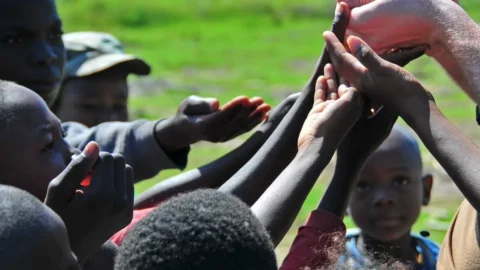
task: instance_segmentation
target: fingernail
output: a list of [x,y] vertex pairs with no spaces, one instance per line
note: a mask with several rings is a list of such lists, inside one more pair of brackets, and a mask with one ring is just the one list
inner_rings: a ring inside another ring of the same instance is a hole
[[92,156],[94,153],[98,151],[98,145],[96,143],[92,142],[91,142],[87,144],[87,145],[84,149],[82,153],[83,154],[88,157],[88,156]]
[[361,41],[359,39],[352,36],[350,36],[347,38],[347,42],[348,46],[352,52],[354,52],[356,56],[360,56],[362,51],[363,45]]

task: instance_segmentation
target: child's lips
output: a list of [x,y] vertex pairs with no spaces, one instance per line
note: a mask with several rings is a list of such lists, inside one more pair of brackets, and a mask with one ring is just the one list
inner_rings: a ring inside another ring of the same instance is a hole
[[400,217],[383,217],[385,218],[381,218],[374,221],[377,226],[380,227],[396,227],[402,224],[403,223],[403,219]]

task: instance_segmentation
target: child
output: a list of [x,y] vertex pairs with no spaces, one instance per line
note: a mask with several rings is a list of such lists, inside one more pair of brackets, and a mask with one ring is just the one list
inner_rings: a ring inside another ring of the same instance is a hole
[[[91,141],[97,141],[103,151],[122,154],[135,171],[136,180],[148,179],[156,175],[160,170],[172,168],[185,168],[190,145],[199,141],[223,142],[244,133],[258,124],[264,119],[268,107],[259,108],[263,101],[254,104],[246,97],[240,97],[221,108],[216,100],[208,100],[201,105],[189,103],[188,110],[179,110],[176,115],[168,119],[153,121],[140,120],[129,123],[107,123],[91,128],[73,122],[62,124],[67,134],[66,140],[71,146],[82,149]],[[65,66],[65,50],[62,39],[62,26],[54,0],[21,0],[17,1],[0,1],[0,62],[5,64],[0,65],[0,79],[13,81],[32,90],[38,94],[50,105],[55,101]]]
[[235,270],[273,270],[277,269],[275,253],[267,232],[245,204],[235,197],[213,190],[198,190],[193,192],[181,195],[162,204],[136,225],[127,235],[119,250],[115,270],[165,269],[216,270],[224,269]]
[[[131,221],[133,208],[133,173],[131,168],[125,164],[124,158],[117,154],[99,153],[98,144],[89,143],[82,153],[72,148],[65,142],[59,121],[48,108],[45,102],[35,93],[21,86],[0,80],[0,148],[0,160],[1,184],[11,185],[29,192],[45,203],[61,217],[67,226],[71,246],[77,257],[79,264],[83,264],[93,250],[99,247],[112,235]],[[80,183],[91,172],[91,186],[83,187]],[[72,154],[77,155],[72,160]]]
[[350,214],[360,230],[351,230],[347,231],[344,255],[339,262],[340,269],[344,264],[352,265],[358,268],[367,268],[371,262],[386,257],[414,265],[416,269],[435,269],[439,251],[439,246],[434,242],[419,235],[410,233],[412,227],[420,213],[421,206],[429,203],[433,179],[431,175],[422,175],[422,164],[420,150],[415,138],[405,129],[396,125],[389,136],[383,143],[368,159],[360,172],[356,190],[353,194],[350,204]]
[[383,61],[364,41],[356,37],[351,37],[346,41],[350,51],[354,52],[354,56],[347,53],[345,47],[329,31],[323,34],[327,42],[327,46],[338,71],[357,86],[363,86],[362,91],[394,109],[417,134],[427,148],[442,166],[449,175],[466,198],[453,221],[442,246],[437,265],[438,269],[480,269],[480,256],[478,230],[478,211],[480,211],[480,186],[478,182],[478,165],[480,161],[480,147],[467,137],[444,116],[436,105],[431,93],[423,87],[413,75],[402,69]]
[[75,256],[71,250],[67,235],[67,231],[63,221],[57,214],[34,197],[26,192],[13,187],[0,185],[0,233],[0,269],[14,269],[18,270],[39,269],[66,270],[78,270],[80,269]]
[[119,121],[124,122],[128,120],[128,111],[127,102],[129,93],[127,80],[128,74],[145,75],[150,74],[150,67],[146,62],[136,56],[125,54],[123,50],[123,45],[113,36],[107,33],[91,32],[77,32],[63,35],[63,39],[67,53],[67,59],[66,68],[59,95],[52,109],[59,118],[66,122],[74,121],[90,127],[98,125],[104,122],[110,122]]

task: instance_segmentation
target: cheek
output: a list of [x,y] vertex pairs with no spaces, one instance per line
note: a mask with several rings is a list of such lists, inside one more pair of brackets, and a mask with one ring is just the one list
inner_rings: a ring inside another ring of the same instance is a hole
[[23,50],[4,48],[0,45],[0,63],[9,63],[0,65],[0,79],[14,81],[21,84],[30,78],[30,74],[33,72],[27,63],[27,56],[25,51]]
[[361,227],[365,227],[368,226],[369,214],[369,202],[365,199],[361,200],[357,200],[353,201],[350,205],[350,214],[353,220],[357,226]]

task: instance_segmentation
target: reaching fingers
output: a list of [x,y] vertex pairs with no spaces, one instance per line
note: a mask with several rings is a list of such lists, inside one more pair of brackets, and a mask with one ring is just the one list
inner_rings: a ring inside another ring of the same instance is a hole
[[328,50],[331,60],[337,71],[339,75],[343,77],[357,87],[361,84],[361,80],[364,75],[368,72],[367,68],[358,60],[346,50],[344,46],[335,35],[331,32],[327,31],[323,35],[326,42],[326,46]]
[[396,52],[386,54],[381,56],[383,59],[389,62],[397,65],[401,67],[405,66],[412,61],[424,55],[425,51],[429,48],[426,44],[425,46],[418,46],[413,48],[403,49]]
[[233,99],[223,106],[222,106],[221,110],[228,110],[234,107],[245,107],[250,105],[250,101],[248,97],[244,96],[240,96]]
[[123,156],[119,154],[112,154],[114,167],[114,185],[117,199],[121,201],[122,202],[128,200],[126,182],[126,173],[125,168],[126,164],[125,160]]
[[337,76],[333,67],[331,64],[327,64],[324,68],[324,75],[327,80],[327,84],[328,88],[327,93],[327,100],[336,100],[338,97],[338,89]]
[[325,76],[321,76],[317,79],[314,97],[314,105],[317,104],[324,102],[327,100],[327,95],[328,87],[327,80]]
[[[101,193],[104,200],[108,200],[113,198],[115,194],[114,171],[114,160],[111,154],[102,151],[96,165],[95,165],[91,183],[90,187],[86,188],[85,193],[96,194]],[[93,196],[95,197],[99,195]]]
[[179,109],[182,113],[189,115],[198,115],[209,114],[219,109],[219,102],[217,99],[213,98],[204,98],[196,96],[191,96],[185,100],[182,104]]

